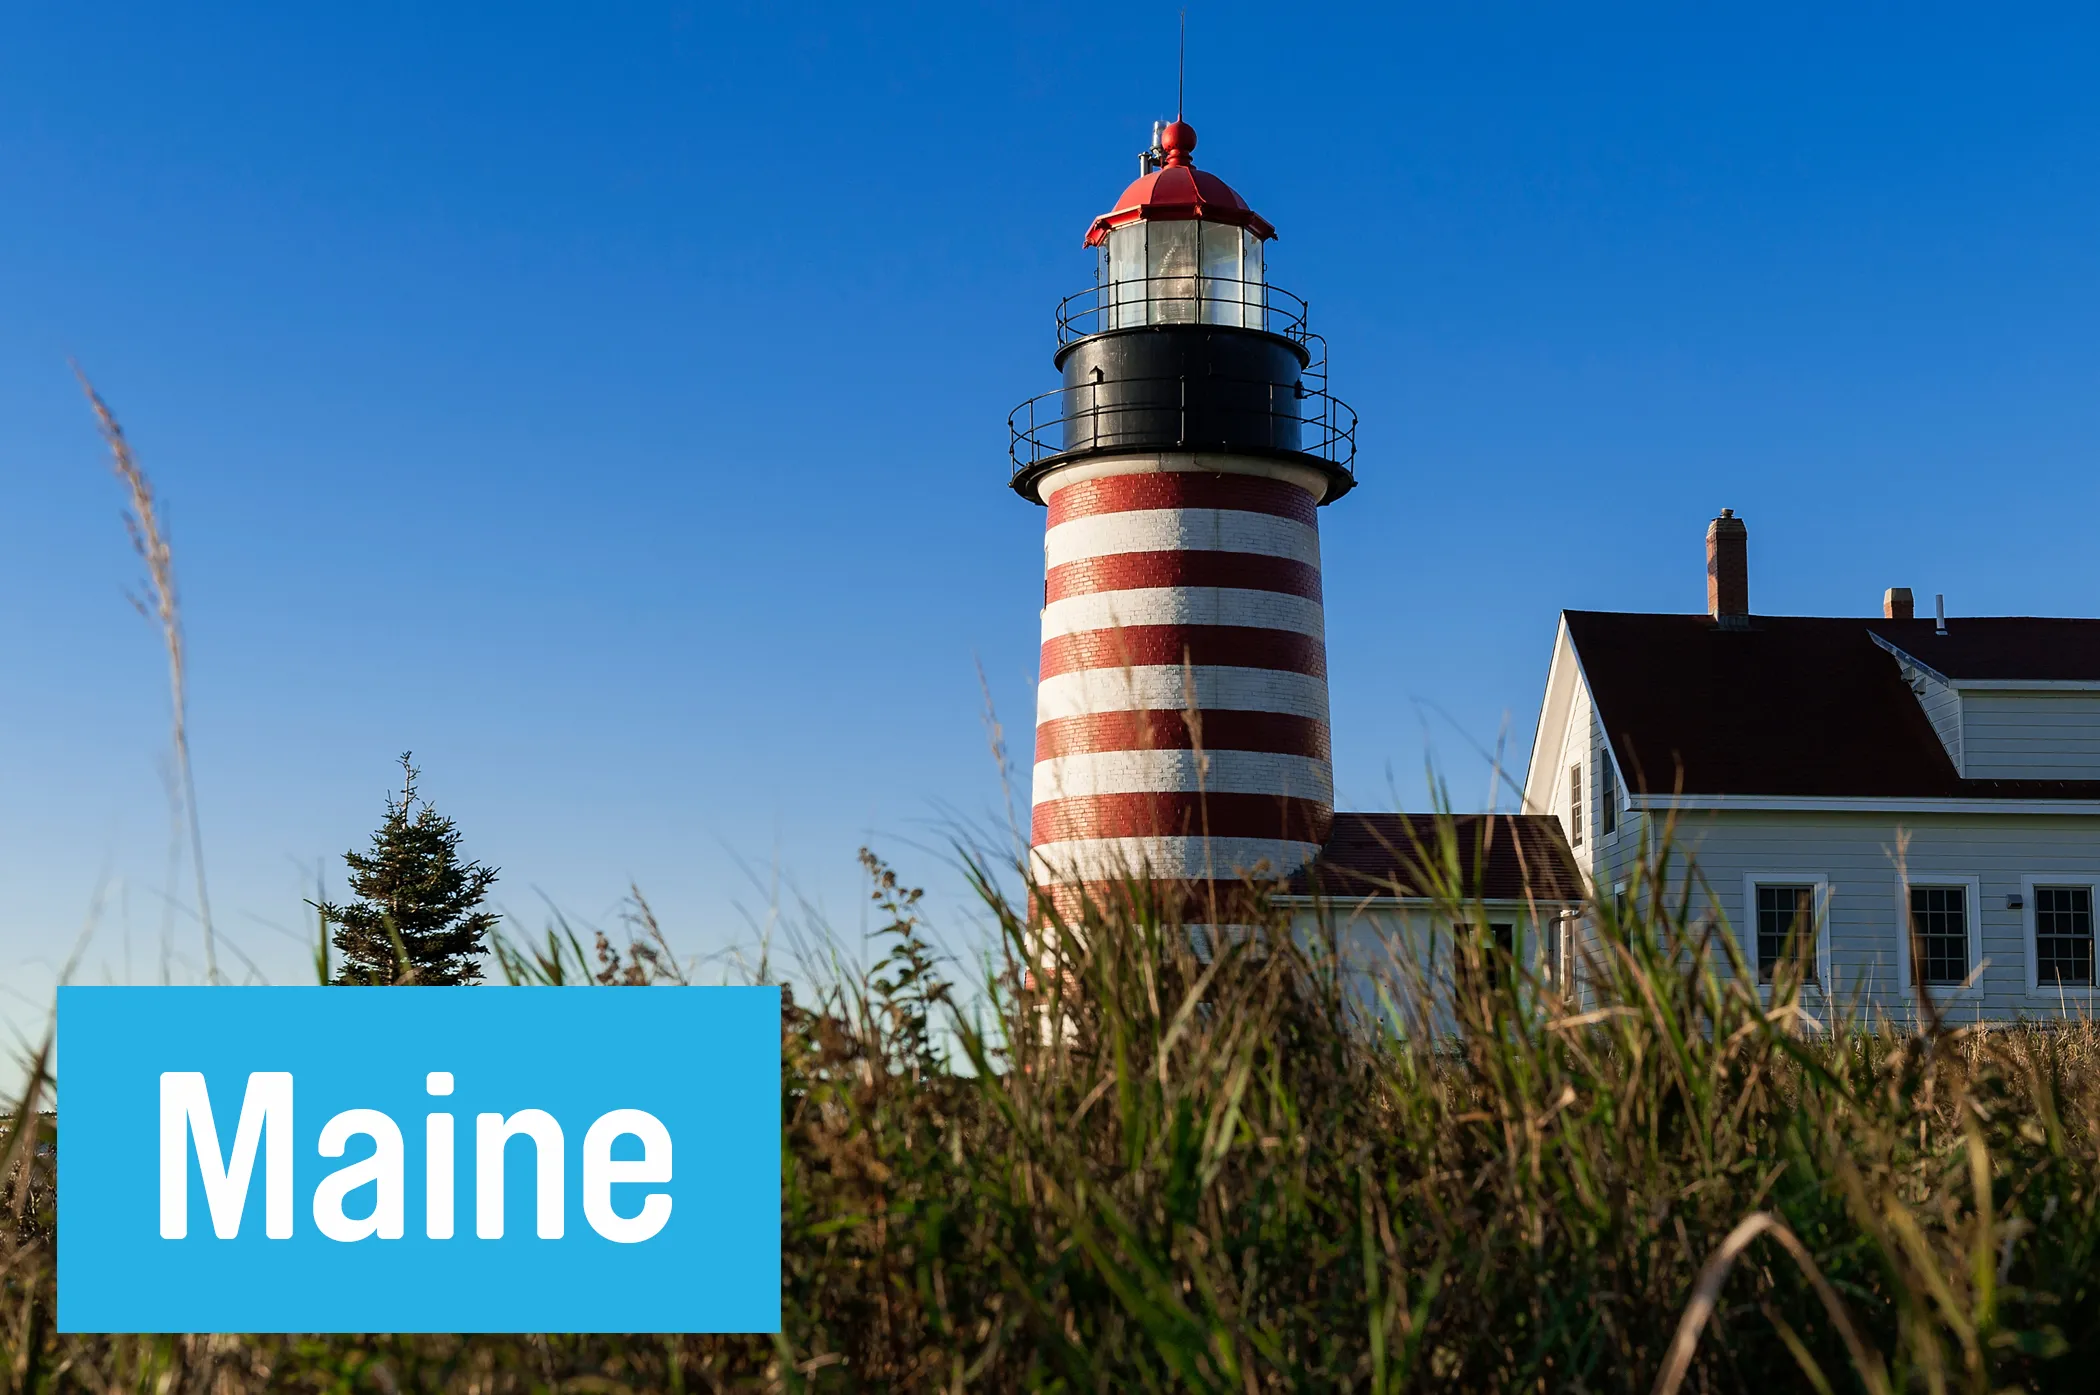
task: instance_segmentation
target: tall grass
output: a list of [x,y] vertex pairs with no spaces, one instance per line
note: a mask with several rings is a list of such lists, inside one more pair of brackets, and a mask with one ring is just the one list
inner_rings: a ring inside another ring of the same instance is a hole
[[[1188,925],[1139,887],[1071,923],[1036,927],[981,874],[979,888],[1004,941],[990,971],[964,994],[923,931],[916,895],[871,859],[879,954],[867,968],[813,955],[794,974],[783,1024],[783,1332],[776,1337],[61,1337],[52,1333],[50,1123],[26,1100],[9,1125],[0,1355],[18,1387],[134,1390],[1034,1390],[1951,1391],[2091,1390],[2100,1322],[2100,1041],[2091,1027],[1903,1031],[1806,1017],[1796,972],[1761,990],[1665,842],[1648,856],[1622,919],[1600,904],[1581,1006],[1489,944],[1460,940],[1451,966],[1395,979],[1389,993],[1443,995],[1400,1016],[1366,1013],[1331,932],[1298,930],[1253,887],[1227,935]],[[555,932],[544,947],[505,946],[512,981],[645,985],[667,974],[661,939],[645,925],[632,948]],[[1442,919],[1482,924],[1447,841],[1421,850]],[[1433,1020],[1435,1008],[1457,1031],[1408,1037],[1380,1023]]]
[[112,471],[125,489],[127,506],[123,518],[130,541],[146,572],[146,591],[132,596],[134,607],[157,624],[169,669],[173,795],[180,831],[190,848],[199,920],[203,935],[206,982],[218,983],[217,942],[210,906],[188,730],[188,680],[187,647],[172,552],[153,485],[140,466],[121,424],[77,363],[73,371],[94,416],[99,434],[110,454]]

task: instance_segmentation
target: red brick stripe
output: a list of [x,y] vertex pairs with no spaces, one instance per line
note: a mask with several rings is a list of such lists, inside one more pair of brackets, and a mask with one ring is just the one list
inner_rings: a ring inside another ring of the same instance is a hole
[[[1066,755],[1114,751],[1192,749],[1195,745],[1189,723],[1182,711],[1143,710],[1098,712],[1041,722],[1036,731],[1035,760],[1040,761]],[[1203,749],[1264,752],[1326,760],[1331,758],[1329,732],[1325,722],[1288,714],[1222,709],[1198,711]]]
[[1075,671],[1157,665],[1229,666],[1284,671],[1325,678],[1324,643],[1318,638],[1283,630],[1221,625],[1153,625],[1109,628],[1054,637],[1041,645],[1041,676],[1047,678]]
[[1036,847],[1074,840],[1154,835],[1223,838],[1256,838],[1322,842],[1333,818],[1330,808],[1320,802],[1288,796],[1246,793],[1136,792],[1075,797],[1042,802],[1034,807],[1030,843]]
[[1127,590],[1172,587],[1222,587],[1285,593],[1318,601],[1322,599],[1320,572],[1316,568],[1291,559],[1240,552],[1201,550],[1175,550],[1109,554],[1081,559],[1051,568],[1046,579],[1045,604],[1073,596]]
[[1315,504],[1312,494],[1299,486],[1254,476],[1197,471],[1122,474],[1079,482],[1054,491],[1048,509],[1048,528],[1076,519],[1115,512],[1177,508],[1224,509],[1264,513],[1316,525]]

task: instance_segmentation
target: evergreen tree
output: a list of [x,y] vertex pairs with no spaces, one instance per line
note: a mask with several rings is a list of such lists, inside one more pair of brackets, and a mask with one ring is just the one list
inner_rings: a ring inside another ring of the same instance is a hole
[[405,779],[399,797],[389,796],[385,821],[372,838],[370,851],[345,853],[354,904],[313,903],[335,928],[333,942],[344,958],[333,982],[342,985],[449,985],[479,982],[486,935],[499,917],[478,909],[498,875],[497,869],[459,860],[460,835],[452,819],[439,815],[416,791],[417,769],[406,752],[400,757]]

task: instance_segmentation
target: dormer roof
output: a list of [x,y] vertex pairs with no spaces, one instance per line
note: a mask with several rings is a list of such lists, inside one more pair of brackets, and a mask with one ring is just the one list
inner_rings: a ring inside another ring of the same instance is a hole
[[1863,621],[1872,633],[1931,672],[1957,684],[2100,683],[2100,618],[1959,617],[1949,620],[1945,634],[1937,633],[1933,619]]

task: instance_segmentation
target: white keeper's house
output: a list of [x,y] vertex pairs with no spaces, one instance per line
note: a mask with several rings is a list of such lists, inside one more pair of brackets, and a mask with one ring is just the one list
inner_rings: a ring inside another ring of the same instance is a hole
[[1819,994],[1904,1020],[1914,1014],[1919,983],[1959,1022],[2094,1011],[2094,905],[2100,898],[2100,619],[1914,616],[1910,592],[1889,590],[1880,617],[1762,616],[1749,611],[1746,527],[1726,510],[1709,528],[1707,614],[1562,613],[1524,791],[1525,811],[1557,817],[1582,872],[1602,896],[1622,891],[1643,840],[1675,810],[1678,842],[1711,900],[1737,934],[1746,960],[1767,976],[1791,933],[1813,932]]

